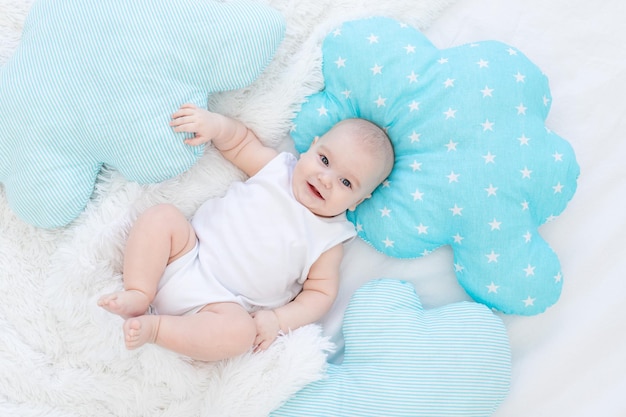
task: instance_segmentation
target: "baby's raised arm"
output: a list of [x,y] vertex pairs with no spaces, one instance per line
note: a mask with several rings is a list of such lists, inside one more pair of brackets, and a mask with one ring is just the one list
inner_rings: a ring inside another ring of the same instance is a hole
[[194,133],[194,137],[186,140],[185,143],[195,146],[210,142],[230,161],[251,177],[255,174],[272,159],[277,155],[277,151],[262,144],[256,135],[242,123],[229,117],[200,108],[192,104],[185,104],[173,114],[170,124],[176,132]]
[[273,310],[261,310],[253,314],[257,327],[257,339],[255,343],[258,350],[266,349],[275,339],[280,331],[285,333],[303,326],[320,320],[331,308],[337,296],[339,284],[339,269],[343,254],[343,244],[339,244],[322,254],[318,260],[313,264],[303,285],[303,289],[295,299],[286,305]]

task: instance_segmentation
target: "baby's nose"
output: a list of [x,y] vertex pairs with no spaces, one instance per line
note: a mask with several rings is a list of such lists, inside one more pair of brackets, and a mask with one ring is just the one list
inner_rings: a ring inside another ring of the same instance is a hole
[[332,183],[331,176],[328,174],[324,173],[320,173],[318,176],[318,178],[320,182],[324,187],[328,188],[330,187]]

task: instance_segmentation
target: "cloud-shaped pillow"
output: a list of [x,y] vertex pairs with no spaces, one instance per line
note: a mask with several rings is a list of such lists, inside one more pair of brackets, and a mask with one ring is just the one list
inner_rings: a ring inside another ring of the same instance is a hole
[[487,41],[439,50],[419,31],[388,18],[377,17],[345,23],[326,37],[323,46],[324,90],[309,97],[294,121],[293,137],[300,152],[306,150],[314,137],[322,134],[339,120],[349,117],[362,117],[373,121],[387,130],[396,151],[395,167],[387,181],[349,217],[357,226],[360,236],[378,250],[393,257],[409,258],[422,256],[443,245],[452,245],[457,278],[472,298],[504,312],[528,315],[540,313],[557,301],[561,291],[562,275],[558,258],[538,232],[538,227],[560,213],[574,194],[579,170],[571,145],[544,126],[551,102],[547,79],[535,65],[517,49],[496,41]]
[[184,145],[183,135],[173,133],[168,123],[171,115],[182,103],[191,102],[206,106],[207,94],[244,87],[254,81],[269,62],[284,35],[285,25],[282,15],[260,2],[239,0],[233,2],[176,0],[129,1],[108,0],[86,3],[79,0],[36,0],[25,23],[21,43],[14,55],[0,70],[0,182],[4,183],[9,204],[20,217],[34,225],[49,228],[67,225],[83,210],[92,193],[97,176],[103,164],[116,168],[129,180],[144,183],[158,182],[182,173],[195,163],[203,149]]
[[452,304],[435,309],[423,310],[412,284],[398,280],[382,279],[369,282],[355,292],[345,315],[343,329],[346,344],[344,362],[339,365],[330,364],[325,378],[307,386],[270,416],[308,417],[381,416],[391,417],[440,416],[490,416],[508,393],[511,374],[511,352],[505,328],[501,320],[482,304],[467,302]]

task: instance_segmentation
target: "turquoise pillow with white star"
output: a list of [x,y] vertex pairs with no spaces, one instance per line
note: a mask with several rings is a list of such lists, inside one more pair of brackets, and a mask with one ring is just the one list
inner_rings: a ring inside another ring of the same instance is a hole
[[21,42],[11,59],[0,68],[0,181],[4,185],[9,205],[22,220],[40,227],[53,228],[68,225],[83,211],[91,196],[101,169],[105,165],[118,171],[128,180],[141,183],[156,183],[175,176],[189,169],[202,154],[203,148],[184,144],[185,134],[173,132],[169,124],[171,114],[187,101],[206,107],[208,94],[245,87],[253,82],[269,63],[285,34],[285,21],[280,13],[261,2],[246,0],[223,2],[215,0],[144,0],[140,1],[102,0],[86,3],[81,0],[36,0],[25,22]]
[[307,98],[295,119],[292,136],[299,151],[306,150],[314,138],[321,135],[339,120],[350,117],[361,117],[375,122],[389,133],[396,153],[395,167],[387,180],[348,217],[356,224],[361,238],[378,250],[393,257],[412,258],[425,255],[443,245],[451,245],[454,253],[454,266],[459,282],[474,299],[505,313],[532,315],[542,312],[558,300],[562,285],[562,273],[558,257],[538,232],[538,227],[561,213],[575,192],[579,171],[574,152],[569,143],[544,125],[552,101],[547,77],[517,48],[495,41],[485,41],[439,50],[418,30],[389,18],[377,17],[347,22],[326,37],[322,46],[325,89]]

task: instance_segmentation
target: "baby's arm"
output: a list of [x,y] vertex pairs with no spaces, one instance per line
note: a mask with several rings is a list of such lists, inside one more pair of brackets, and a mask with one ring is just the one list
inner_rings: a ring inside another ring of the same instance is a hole
[[192,104],[186,104],[173,114],[170,124],[176,132],[186,132],[195,134],[194,138],[187,139],[185,143],[194,146],[210,142],[230,161],[251,177],[277,155],[277,151],[262,144],[256,135],[242,123],[229,117],[200,108]]
[[257,327],[257,337],[255,344],[258,350],[264,350],[274,341],[280,331],[286,333],[290,330],[294,330],[302,326],[318,321],[329,311],[337,296],[339,284],[339,269],[343,254],[343,245],[339,244],[322,254],[318,260],[313,264],[303,285],[303,289],[295,299],[286,305],[273,310],[262,310],[253,314]]

